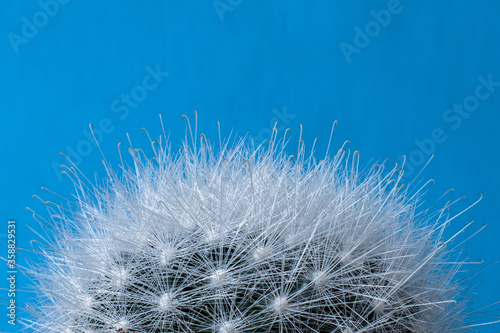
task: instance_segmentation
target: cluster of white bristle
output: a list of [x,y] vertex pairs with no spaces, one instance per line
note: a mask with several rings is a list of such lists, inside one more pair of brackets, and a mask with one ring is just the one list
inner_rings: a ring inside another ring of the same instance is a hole
[[365,172],[358,172],[358,153],[351,154],[344,146],[333,156],[318,160],[306,152],[301,139],[295,157],[285,153],[287,134],[279,141],[275,128],[270,142],[255,148],[240,141],[231,146],[223,144],[214,148],[204,136],[188,135],[181,150],[174,155],[165,141],[152,142],[153,156],[149,160],[140,149],[130,148],[134,168],[121,165],[120,177],[106,162],[109,178],[105,186],[92,186],[75,167],[64,167],[65,172],[76,184],[77,196],[70,209],[47,202],[51,215],[45,245],[38,250],[47,259],[41,264],[30,269],[38,284],[39,302],[33,313],[38,316],[28,326],[44,332],[210,332],[227,333],[260,332],[382,333],[467,331],[467,323],[462,294],[452,279],[462,263],[449,260],[448,241],[441,238],[450,219],[446,207],[432,214],[418,210],[420,192],[411,194],[401,185],[402,169],[384,170],[384,165],[375,165]]

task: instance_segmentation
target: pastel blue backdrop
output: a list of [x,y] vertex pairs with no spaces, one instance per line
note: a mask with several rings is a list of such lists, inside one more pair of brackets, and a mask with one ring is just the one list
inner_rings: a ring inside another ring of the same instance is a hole
[[[95,1],[43,0],[39,1],[5,1],[0,4],[1,184],[0,216],[1,256],[6,256],[7,220],[16,219],[18,248],[31,249],[30,241],[38,237],[25,226],[37,227],[26,205],[44,214],[43,207],[31,194],[47,196],[41,186],[70,197],[71,183],[61,180],[58,165],[65,162],[59,151],[69,154],[86,175],[104,177],[100,154],[88,130],[88,124],[93,123],[101,148],[109,161],[118,161],[117,142],[126,140],[127,131],[136,147],[148,142],[139,128],[144,127],[155,137],[160,134],[159,112],[174,145],[178,145],[187,128],[181,114],[191,115],[197,109],[199,130],[217,140],[217,120],[221,125],[222,136],[246,134],[257,140],[265,139],[276,119],[281,130],[289,126],[296,138],[301,123],[305,141],[310,147],[314,137],[319,137],[318,155],[324,154],[333,121],[338,120],[331,144],[337,149],[346,140],[351,140],[351,148],[361,151],[363,166],[390,158],[390,163],[400,162],[402,154],[408,156],[407,171],[408,180],[416,176],[433,152],[435,156],[419,176],[420,180],[435,179],[435,184],[429,187],[428,201],[432,202],[451,187],[456,191],[448,199],[466,197],[451,210],[456,213],[478,199],[480,191],[484,196],[482,201],[453,222],[450,234],[474,219],[469,235],[486,223],[486,229],[464,244],[463,251],[473,262],[484,260],[484,264],[466,266],[476,274],[470,282],[476,283],[473,308],[481,308],[500,299],[498,281],[499,265],[484,269],[500,259],[498,240],[500,233],[500,181],[498,176],[500,136],[500,2],[469,0],[453,1],[411,0],[355,1],[251,1],[247,0],[167,1]],[[0,332],[16,332],[20,327],[7,325],[7,270],[2,264]],[[16,301],[22,308],[30,296],[27,279],[18,272]],[[480,332],[498,332],[499,326],[480,327]],[[24,261],[20,250],[17,262]],[[493,315],[483,321],[496,320]]]

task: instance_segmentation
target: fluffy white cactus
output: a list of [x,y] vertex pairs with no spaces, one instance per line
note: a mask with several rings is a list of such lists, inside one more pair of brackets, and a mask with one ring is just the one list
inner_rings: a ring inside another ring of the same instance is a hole
[[454,276],[463,263],[450,256],[449,245],[452,239],[443,239],[443,231],[450,221],[447,206],[433,213],[418,208],[421,191],[410,192],[401,184],[402,170],[396,166],[384,171],[384,165],[375,165],[365,172],[358,171],[358,153],[351,154],[345,145],[334,155],[319,160],[306,151],[301,139],[295,157],[285,153],[287,132],[281,141],[275,128],[270,142],[255,148],[242,141],[213,147],[203,135],[197,140],[196,132],[188,136],[180,150],[172,153],[166,141],[152,142],[153,155],[149,160],[140,149],[130,148],[134,168],[127,168],[123,163],[117,173],[105,162],[109,177],[104,186],[93,185],[74,167],[65,167],[64,171],[76,185],[76,200],[64,207],[47,202],[51,217],[45,237],[47,244],[38,249],[45,260],[30,268],[37,285],[39,301],[35,309],[36,318],[27,325],[43,332],[213,332],[226,333],[249,332],[322,332],[334,333],[361,332],[461,332],[469,330],[463,288],[454,284]]

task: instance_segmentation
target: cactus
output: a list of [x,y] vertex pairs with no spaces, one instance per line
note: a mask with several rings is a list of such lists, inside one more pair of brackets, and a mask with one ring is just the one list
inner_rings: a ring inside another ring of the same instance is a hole
[[345,144],[335,155],[319,160],[307,152],[300,137],[296,156],[286,154],[287,131],[281,141],[275,128],[270,142],[256,147],[239,141],[230,146],[226,141],[215,149],[204,136],[188,135],[178,153],[173,154],[164,138],[152,143],[152,158],[148,159],[141,149],[129,148],[134,168],[121,164],[119,174],[105,161],[109,177],[104,185],[93,185],[73,166],[63,168],[76,187],[75,200],[67,203],[67,207],[46,202],[51,218],[46,227],[46,244],[36,249],[44,258],[43,262],[30,267],[38,293],[32,319],[26,326],[45,332],[215,332],[224,333],[257,332],[384,333],[469,331],[465,287],[455,283],[455,274],[463,264],[448,247],[455,237],[445,239],[442,232],[451,219],[447,206],[434,212],[420,208],[423,191],[412,191],[401,184],[402,168],[386,169],[384,163],[363,171],[358,170],[359,152],[351,153]]

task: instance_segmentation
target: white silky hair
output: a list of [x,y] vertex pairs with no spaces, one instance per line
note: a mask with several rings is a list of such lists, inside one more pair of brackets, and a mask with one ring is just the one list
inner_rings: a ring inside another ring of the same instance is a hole
[[174,153],[166,140],[151,141],[153,155],[147,158],[141,148],[128,148],[134,164],[131,169],[122,161],[118,172],[105,161],[108,178],[103,185],[92,184],[73,164],[64,168],[64,172],[75,184],[75,200],[64,206],[46,202],[51,217],[42,223],[47,229],[45,244],[36,250],[45,258],[27,269],[35,281],[38,301],[33,307],[34,318],[26,322],[27,327],[43,332],[325,332],[464,332],[472,330],[467,303],[468,287],[457,283],[455,276],[466,262],[451,245],[459,233],[444,239],[444,230],[456,216],[449,215],[450,203],[434,211],[422,208],[423,188],[413,191],[402,184],[403,168],[396,165],[388,169],[386,163],[377,164],[365,171],[359,171],[359,152],[351,153],[345,143],[332,157],[328,150],[322,159],[315,158],[314,147],[308,155],[300,134],[297,152],[293,156],[286,153],[289,132],[280,133],[274,128],[269,142],[255,146],[242,140],[213,147],[203,134],[198,140],[196,124],[193,132],[188,119],[188,135],[180,150]]

